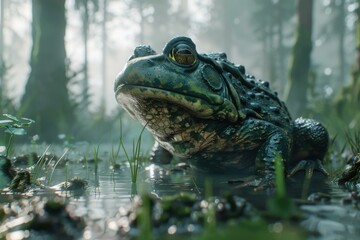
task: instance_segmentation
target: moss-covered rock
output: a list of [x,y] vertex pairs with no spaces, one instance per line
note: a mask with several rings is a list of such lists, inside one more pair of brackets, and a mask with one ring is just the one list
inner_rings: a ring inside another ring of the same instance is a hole
[[[145,222],[149,225],[152,233],[162,234],[167,232],[172,226],[176,226],[176,233],[182,233],[195,232],[199,231],[208,225],[209,219],[218,223],[224,223],[231,220],[251,219],[257,216],[256,212],[252,207],[245,199],[229,194],[225,196],[217,197],[211,197],[208,199],[204,199],[194,194],[181,192],[175,195],[165,197],[161,199],[151,195],[136,196],[131,206],[127,209],[121,209],[118,217],[122,221],[118,221],[119,225],[119,232],[121,235],[125,234],[140,233]],[[145,212],[147,215],[143,216]]]

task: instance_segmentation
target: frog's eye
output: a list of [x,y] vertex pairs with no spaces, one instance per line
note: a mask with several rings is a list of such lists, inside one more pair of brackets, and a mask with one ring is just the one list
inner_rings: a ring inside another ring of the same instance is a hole
[[196,62],[196,56],[192,50],[188,45],[184,44],[180,44],[171,49],[171,51],[168,56],[169,56],[170,59],[176,63],[186,66],[191,66],[195,64]]

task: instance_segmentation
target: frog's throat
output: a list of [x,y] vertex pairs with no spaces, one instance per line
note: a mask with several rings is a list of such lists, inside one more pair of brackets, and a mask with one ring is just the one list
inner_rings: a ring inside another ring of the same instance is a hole
[[[158,88],[149,87],[134,85],[126,84],[122,84],[117,87],[116,94],[117,101],[127,110],[132,113],[136,107],[138,101],[137,99],[145,100],[150,99],[161,101],[168,102],[172,104],[177,105],[187,110],[194,116],[205,119],[209,119],[226,120],[232,122],[236,122],[239,118],[237,109],[233,103],[227,99],[224,99],[221,104],[214,105],[210,103],[206,100],[201,98],[187,95],[181,93],[173,92]],[[141,112],[141,109],[137,110]]]

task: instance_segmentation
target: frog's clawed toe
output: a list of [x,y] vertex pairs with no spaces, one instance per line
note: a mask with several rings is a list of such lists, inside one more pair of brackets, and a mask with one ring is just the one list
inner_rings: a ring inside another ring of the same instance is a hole
[[292,177],[294,175],[298,172],[304,170],[306,173],[306,179],[311,179],[312,175],[315,170],[320,172],[328,176],[329,174],[325,168],[320,160],[301,160],[290,172],[288,175],[288,177]]

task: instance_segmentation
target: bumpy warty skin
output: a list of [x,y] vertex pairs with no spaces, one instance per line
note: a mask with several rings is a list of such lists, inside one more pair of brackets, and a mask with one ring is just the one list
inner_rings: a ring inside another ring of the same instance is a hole
[[246,73],[243,66],[234,64],[228,61],[225,53],[200,54],[196,50],[196,46],[189,37],[176,37],[167,44],[162,53],[158,54],[148,46],[140,46],[136,48],[133,55],[115,81],[115,93],[118,102],[131,116],[141,122],[154,136],[158,144],[155,150],[155,159],[172,156],[190,159],[200,158],[205,160],[205,164],[216,166],[222,165],[241,166],[243,162],[253,162],[258,170],[272,171],[274,167],[274,158],[278,154],[286,161],[312,160],[317,161],[323,159],[328,147],[328,132],[321,124],[314,120],[301,118],[293,121],[285,105],[270,88],[269,83],[258,79]]

